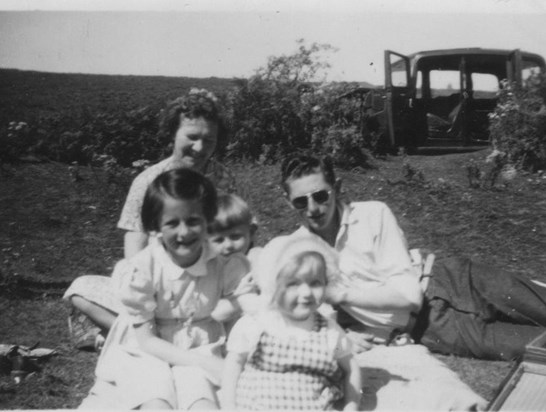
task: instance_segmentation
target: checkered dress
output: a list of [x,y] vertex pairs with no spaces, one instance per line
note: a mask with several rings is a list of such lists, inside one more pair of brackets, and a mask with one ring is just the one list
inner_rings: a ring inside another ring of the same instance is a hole
[[313,330],[309,334],[309,338],[304,340],[282,340],[264,331],[261,335],[255,351],[245,366],[238,383],[236,393],[237,407],[241,409],[254,410],[292,409],[303,410],[321,410],[332,409],[335,402],[343,397],[340,385],[343,375],[333,354],[333,349],[329,349],[327,334],[327,321],[317,313]]

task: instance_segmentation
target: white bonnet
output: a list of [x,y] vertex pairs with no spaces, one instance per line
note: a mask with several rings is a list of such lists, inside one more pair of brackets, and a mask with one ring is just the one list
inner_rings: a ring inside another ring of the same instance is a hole
[[263,248],[252,270],[254,279],[260,289],[262,295],[268,302],[275,292],[276,288],[276,281],[278,274],[290,259],[303,252],[315,252],[319,253],[323,256],[326,263],[326,273],[329,280],[335,278],[338,271],[338,263],[337,252],[318,236],[311,234],[293,234],[286,236],[280,236],[273,239]]

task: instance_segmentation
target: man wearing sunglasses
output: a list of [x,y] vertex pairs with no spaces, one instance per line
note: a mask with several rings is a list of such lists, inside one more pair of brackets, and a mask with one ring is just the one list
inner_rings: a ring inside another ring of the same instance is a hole
[[342,308],[341,314],[345,312],[350,315],[342,317],[338,311],[338,321],[356,332],[351,335],[357,351],[369,349],[374,341],[387,342],[392,339],[393,331],[404,331],[409,322],[410,314],[419,310],[422,300],[422,290],[408,254],[406,242],[394,216],[386,204],[374,201],[345,204],[338,198],[342,182],[335,178],[332,162],[328,158],[322,159],[306,156],[296,156],[284,160],[282,167],[282,183],[287,199],[299,215],[304,225],[297,232],[311,232],[319,236],[339,252],[341,271],[347,282],[345,286],[328,287],[327,298],[329,302]]
[[484,359],[515,359],[523,353],[526,344],[546,330],[546,287],[523,276],[462,257],[437,260],[432,269],[433,275],[424,293],[419,282],[419,274],[413,270],[404,236],[389,208],[383,202],[371,201],[345,204],[339,200],[340,180],[336,181],[331,160],[305,156],[297,156],[284,160],[282,167],[282,184],[289,202],[298,213],[304,225],[297,232],[311,232],[319,236],[339,252],[341,286],[328,287],[326,295],[329,302],[338,306],[338,323],[356,333],[348,334],[359,350],[369,349],[373,342],[390,342],[398,332],[412,333],[412,337],[434,351]]

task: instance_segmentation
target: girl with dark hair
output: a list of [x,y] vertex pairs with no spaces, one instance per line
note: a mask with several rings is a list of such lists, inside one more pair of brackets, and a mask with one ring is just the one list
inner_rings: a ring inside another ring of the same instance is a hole
[[[173,150],[171,156],[146,169],[134,179],[117,226],[124,231],[124,257],[129,258],[146,246],[149,240],[149,234],[142,225],[140,216],[145,192],[152,181],[163,172],[179,168],[185,168],[204,173],[215,185],[217,189],[227,192],[236,191],[235,181],[230,171],[210,158],[216,148],[225,145],[225,129],[221,113],[215,95],[203,89],[191,89],[187,95],[170,102],[161,114],[159,136],[173,141]],[[105,276],[87,275],[76,278],[63,297],[73,305],[73,310],[69,318],[70,331],[76,347],[100,349],[104,341],[104,337],[113,323],[120,308],[119,300],[111,293],[110,279]]]
[[241,279],[249,271],[248,262],[242,255],[221,256],[211,251],[207,241],[207,224],[213,220],[217,210],[216,192],[211,182],[200,174],[188,169],[177,169],[160,174],[148,187],[143,201],[141,217],[143,227],[158,239],[133,256],[118,263],[112,276],[120,295],[123,308],[109,333],[97,367],[97,382],[82,407],[149,408],[191,409],[196,408],[216,409],[218,403],[216,397],[218,378],[222,365],[221,349],[225,333],[221,321],[222,315],[215,309],[220,298],[230,301],[237,299],[234,293]]

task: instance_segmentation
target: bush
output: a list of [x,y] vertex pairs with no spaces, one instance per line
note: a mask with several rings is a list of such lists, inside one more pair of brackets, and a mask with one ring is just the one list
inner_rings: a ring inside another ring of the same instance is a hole
[[336,165],[346,168],[363,167],[371,167],[370,162],[371,156],[369,152],[365,147],[365,142],[362,133],[358,130],[357,126],[344,126],[334,125],[328,128],[318,131],[313,136],[313,151],[316,153],[327,154],[332,157]]
[[524,86],[506,84],[500,93],[499,102],[494,112],[490,114],[490,124],[489,128],[494,149],[504,154],[506,162],[524,170],[534,171],[546,167],[546,73],[531,76]]
[[4,161],[8,161],[29,153],[52,160],[67,163],[90,164],[100,155],[107,156],[123,167],[129,167],[135,160],[146,159],[155,162],[172,151],[172,142],[161,138],[157,135],[159,109],[151,107],[145,107],[140,109],[117,113],[99,113],[94,115],[86,114],[77,119],[57,115],[42,117],[39,121],[38,127],[15,122],[11,122],[6,131],[0,133],[0,142],[6,154]]
[[13,121],[8,124],[8,126],[0,131],[0,164],[16,162],[20,157],[26,154],[30,139],[30,129],[28,123]]
[[321,85],[312,95],[308,95],[305,103],[308,107],[306,111],[309,115],[309,121],[312,137],[312,149],[316,154],[330,155],[338,166],[347,168],[362,167],[370,167],[370,161],[372,157],[370,145],[363,130],[359,102],[351,99],[339,98],[348,91],[354,89],[357,85],[350,83],[332,83]]
[[279,161],[284,155],[297,151],[313,150],[316,155],[327,154],[334,157],[335,162],[342,167],[368,166],[369,152],[365,149],[367,145],[359,126],[360,118],[358,105],[351,101],[338,98],[347,91],[355,88],[356,84],[346,83],[324,83],[317,80],[318,74],[329,66],[321,60],[320,53],[333,50],[331,46],[314,43],[308,47],[300,39],[298,50],[291,55],[270,58],[266,67],[258,69],[256,74],[247,80],[243,79],[236,81],[236,90],[232,93],[230,101],[230,125],[233,131],[231,142],[227,148],[227,156],[231,158],[246,159],[269,163]]
[[298,50],[289,56],[270,57],[266,66],[257,70],[256,74],[246,80],[242,79],[236,82],[236,89],[231,96],[230,126],[233,132],[232,138],[227,150],[227,156],[231,158],[246,158],[268,162],[274,162],[287,153],[311,147],[312,129],[309,122],[311,105],[305,103],[305,96],[314,92],[317,83],[313,83],[321,71],[329,66],[318,57],[321,52],[329,51],[333,48],[328,45],[313,44],[308,47],[300,39]]
[[[365,139],[359,103],[349,99],[340,99],[341,95],[355,88],[357,84],[345,83],[324,83],[324,70],[330,66],[323,59],[325,53],[334,50],[330,45],[314,43],[308,46],[301,39],[294,54],[269,58],[266,66],[259,69],[250,78],[233,81],[234,87],[221,94],[227,128],[231,133],[228,145],[218,144],[217,153],[218,158],[245,159],[265,163],[276,162],[289,153],[304,150],[313,150],[316,155],[327,154],[333,156],[337,165],[343,167],[368,166],[370,141]],[[77,110],[41,114],[28,123],[12,122],[0,130],[0,143],[3,149],[0,161],[9,162],[28,153],[64,163],[97,164],[97,159],[108,159],[109,164],[113,162],[122,167],[130,167],[134,161],[143,159],[154,162],[170,154],[172,147],[171,139],[158,134],[158,119],[160,112],[159,105],[130,109],[126,106],[115,109],[102,106],[98,110],[89,105],[84,105]]]

